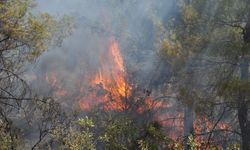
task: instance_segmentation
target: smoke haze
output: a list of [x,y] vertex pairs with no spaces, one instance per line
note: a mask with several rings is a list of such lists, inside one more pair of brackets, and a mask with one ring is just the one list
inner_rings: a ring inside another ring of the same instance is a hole
[[[155,42],[157,29],[154,25],[152,17],[155,13],[162,18],[159,19],[166,19],[170,10],[173,5],[172,0],[158,0],[154,1],[148,0],[143,1],[134,0],[128,1],[118,0],[120,1],[112,0],[74,0],[70,1],[64,0],[38,0],[36,11],[49,13],[56,17],[67,15],[73,17],[75,28],[72,35],[65,40],[61,48],[52,48],[41,56],[36,64],[32,69],[32,71],[39,79],[43,79],[47,76],[52,76],[51,73],[56,74],[57,81],[61,84],[60,86],[65,88],[69,91],[73,91],[77,88],[87,86],[89,80],[97,73],[102,55],[107,50],[109,38],[113,38],[118,42],[126,68],[135,83],[142,86],[148,86],[146,82],[151,78],[153,70],[157,66],[158,58],[156,55],[156,50]],[[44,84],[42,80],[42,83],[38,83],[39,87],[38,89],[47,89],[40,87]],[[53,92],[47,88],[48,89],[44,93]],[[84,85],[77,85],[80,83]]]

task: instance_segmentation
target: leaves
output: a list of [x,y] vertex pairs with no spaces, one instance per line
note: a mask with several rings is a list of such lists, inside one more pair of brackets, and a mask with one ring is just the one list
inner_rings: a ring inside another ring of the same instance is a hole
[[11,0],[0,4],[0,8],[1,14],[0,13],[1,26],[0,35],[3,37],[9,37],[8,44],[11,44],[7,47],[1,47],[2,51],[11,50],[17,50],[22,47],[26,52],[24,56],[21,57],[28,58],[28,60],[33,60],[39,56],[42,53],[48,49],[48,46],[51,46],[53,44],[60,45],[63,39],[71,33],[72,29],[72,20],[68,17],[63,17],[61,20],[57,21],[47,13],[42,13],[34,15],[31,12],[32,6],[32,1],[28,0]]
[[84,118],[80,118],[78,121],[78,123],[80,126],[81,127],[93,128],[94,127],[94,123],[93,120],[89,119],[86,115],[85,120]]
[[189,24],[187,25],[191,25],[197,23],[199,16],[198,18],[198,13],[195,9],[195,8],[190,5],[185,5],[183,9],[183,15],[182,13],[184,23]]

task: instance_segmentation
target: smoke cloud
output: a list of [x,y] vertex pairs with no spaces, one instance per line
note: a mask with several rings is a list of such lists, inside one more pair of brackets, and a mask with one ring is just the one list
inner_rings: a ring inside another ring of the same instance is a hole
[[55,80],[55,78],[58,85],[57,90],[64,89],[68,92],[72,93],[76,92],[82,87],[88,87],[89,81],[97,72],[101,62],[102,53],[108,50],[108,43],[111,37],[113,38],[118,42],[128,75],[132,80],[133,84],[137,84],[146,88],[151,85],[150,81],[155,74],[155,68],[160,68],[156,66],[159,61],[156,52],[155,39],[156,41],[156,29],[152,17],[156,13],[162,20],[166,19],[173,6],[173,0],[153,0],[155,1],[147,0],[142,1],[136,0],[131,0],[127,1],[123,0],[74,0],[70,1],[66,0],[37,0],[37,7],[35,11],[42,12],[47,12],[55,17],[59,17],[63,15],[67,15],[73,17],[75,28],[72,35],[65,39],[62,47],[54,48],[50,48],[49,51],[45,52],[31,68],[31,72],[38,78],[34,84],[36,89],[43,94],[49,94],[54,93],[52,89],[46,88],[44,81],[47,80]]

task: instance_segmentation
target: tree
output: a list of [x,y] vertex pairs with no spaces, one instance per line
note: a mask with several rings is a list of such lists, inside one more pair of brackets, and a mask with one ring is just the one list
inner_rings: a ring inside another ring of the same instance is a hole
[[[169,23],[175,22],[174,26],[168,30],[170,33],[166,41],[162,43],[163,47],[161,51],[168,60],[172,60],[170,56],[177,58],[183,58],[181,63],[190,73],[186,72],[182,72],[184,75],[183,79],[187,76],[188,81],[193,81],[188,77],[196,77],[193,84],[188,83],[183,85],[190,85],[184,91],[184,99],[188,97],[191,87],[195,93],[201,91],[202,87],[196,85],[200,80],[205,86],[209,85],[213,88],[207,88],[203,96],[208,95],[213,95],[206,103],[214,104],[219,103],[223,98],[222,106],[230,109],[234,107],[238,115],[238,121],[241,132],[242,146],[243,149],[249,149],[249,125],[248,113],[249,105],[247,93],[248,86],[249,66],[248,58],[249,52],[249,1],[243,0],[232,1],[228,0],[216,1],[180,1],[180,15],[175,15],[175,19]],[[203,64],[213,66],[209,69],[205,66],[206,70],[201,70],[201,67],[196,70],[192,67],[194,66],[198,66],[202,67]],[[197,108],[197,104],[202,103],[191,97],[191,106]],[[215,97],[219,92],[220,99]],[[184,114],[190,114],[189,110]],[[195,62],[201,63],[197,65]]]
[[[235,60],[233,68],[234,68],[234,72],[230,76],[222,85],[220,89],[220,93],[223,97],[230,96],[229,100],[232,100],[236,107],[236,108],[241,135],[242,145],[241,144],[242,149],[246,150],[250,148],[250,139],[249,116],[249,98],[248,94],[249,85],[248,87],[249,81],[249,38],[250,14],[249,10],[250,6],[250,1],[244,0],[237,1],[223,1],[224,6],[223,12],[220,12],[220,15],[217,17],[222,20],[220,21],[223,28],[228,28],[228,36],[226,37],[230,42],[234,44],[229,54],[224,52],[222,56],[225,60],[230,61]],[[228,44],[224,45],[228,47]],[[233,57],[234,59],[229,60]],[[226,50],[226,48],[223,49]]]
[[172,66],[172,79],[175,80],[175,90],[181,103],[184,104],[184,134],[186,149],[189,149],[187,144],[189,136],[194,134],[193,126],[195,118],[195,111],[198,109],[199,97],[198,95],[202,92],[201,84],[197,82],[199,75],[199,70],[197,69],[200,65],[199,60],[204,50],[207,46],[209,42],[209,37],[211,29],[211,24],[207,22],[210,16],[206,16],[206,10],[202,4],[204,4],[204,2],[191,1],[187,1],[177,1],[176,4],[175,11],[173,15],[169,17],[167,24],[162,24],[160,28],[165,28],[165,37],[160,42],[160,56]]
[[58,126],[52,130],[53,135],[52,133],[51,135],[54,140],[55,141],[60,144],[57,144],[57,147],[51,147],[54,148],[66,149],[65,148],[72,150],[92,150],[96,149],[96,140],[94,136],[93,128],[95,127],[93,120],[87,117],[84,118],[80,118],[77,120],[71,120],[70,126],[68,127],[64,125]]
[[[34,95],[26,82],[22,77],[24,71],[27,64],[33,61],[45,51],[47,50],[50,45],[60,45],[63,38],[70,34],[71,28],[71,18],[65,17],[60,20],[55,20],[49,15],[45,13],[42,13],[34,15],[31,10],[35,6],[33,1],[29,0],[5,0],[0,2],[0,73],[0,119],[4,126],[1,125],[1,131],[3,131],[10,136],[10,142],[15,142],[14,140],[18,133],[13,132],[21,126],[21,122],[25,122],[25,117],[30,115],[34,102],[39,101],[46,103],[46,99],[35,98]],[[14,149],[17,144],[11,143],[11,149]],[[18,126],[16,121],[20,121]],[[26,120],[28,124],[30,120]]]

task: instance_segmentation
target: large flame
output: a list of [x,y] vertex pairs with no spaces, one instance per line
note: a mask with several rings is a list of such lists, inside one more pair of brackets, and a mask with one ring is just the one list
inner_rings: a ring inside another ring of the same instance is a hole
[[[124,99],[128,97],[131,93],[131,86],[127,83],[125,69],[123,59],[121,55],[118,42],[113,38],[111,38],[109,42],[109,45],[107,49],[101,55],[100,66],[98,70],[98,72],[90,82],[91,86],[95,88],[97,92],[98,91],[102,90],[103,91],[101,95],[91,94],[88,97],[89,100],[86,101],[86,97],[85,99],[80,101],[80,107],[84,110],[89,109],[90,105],[94,105],[96,103],[105,103],[104,109],[109,110],[116,110],[121,111],[127,108],[124,102]],[[91,101],[96,101],[92,104],[89,104],[87,101],[91,100],[89,99],[93,99]]]
[[106,55],[102,57],[102,58],[99,70],[98,74],[96,75],[94,80],[92,81],[91,82],[93,86],[97,85],[98,84],[102,84],[104,89],[111,93],[114,98],[116,98],[120,96],[126,97],[129,93],[127,92],[130,92],[130,87],[127,83],[126,80],[126,76],[124,67],[124,63],[120,53],[118,42],[113,39],[111,39],[109,45],[108,52],[102,55]]

